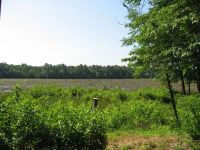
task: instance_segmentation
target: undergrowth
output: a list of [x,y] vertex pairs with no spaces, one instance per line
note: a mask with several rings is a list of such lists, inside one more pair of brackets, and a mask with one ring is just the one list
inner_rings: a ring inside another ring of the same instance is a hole
[[[195,140],[200,140],[200,95],[182,96],[177,97],[177,107],[181,122],[181,127],[177,128],[172,108],[170,102],[170,98],[167,89],[158,89],[146,88],[131,92],[118,89],[109,90],[105,89],[90,89],[79,87],[72,87],[67,89],[62,87],[54,86],[37,86],[27,89],[22,89],[18,85],[12,93],[0,93],[0,149],[105,149],[107,142],[107,133],[111,134],[115,134],[123,132],[126,133],[130,132],[135,134],[142,133],[153,135],[188,134]],[[98,98],[98,107],[94,109],[92,106],[92,98]]]

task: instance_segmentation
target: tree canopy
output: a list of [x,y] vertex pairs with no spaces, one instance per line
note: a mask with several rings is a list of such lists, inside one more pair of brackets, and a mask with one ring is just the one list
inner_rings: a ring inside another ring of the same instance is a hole
[[[182,83],[186,79],[192,78],[197,81],[197,86],[200,92],[200,4],[198,0],[125,0],[124,4],[128,9],[128,18],[130,21],[125,26],[130,29],[129,36],[123,39],[123,43],[125,46],[129,45],[133,46],[133,50],[130,53],[129,57],[124,59],[124,61],[128,61],[130,66],[139,74],[144,70],[150,70],[155,73],[160,77],[162,77],[167,73],[174,82],[181,79]],[[148,11],[142,11],[140,10],[145,7],[145,8],[149,7]],[[195,73],[195,77],[190,76]]]
[[[130,52],[129,57],[124,59],[124,61],[128,61],[130,67],[134,68],[135,72],[139,74],[145,70],[150,70],[154,73],[161,78],[165,78],[170,92],[172,105],[176,119],[178,125],[180,125],[179,117],[177,112],[173,89],[172,86],[171,81],[181,81],[182,85],[182,90],[183,94],[186,94],[185,84],[185,80],[188,79],[188,93],[190,93],[190,85],[191,79],[196,81],[198,90],[200,93],[200,4],[199,0],[124,0],[124,5],[128,10],[128,18],[130,21],[125,26],[130,30],[128,37],[124,38],[123,43],[124,45],[133,46],[133,50]],[[141,11],[144,7],[149,8],[148,11]]]
[[73,66],[67,66],[63,64],[55,65],[47,64],[47,63],[42,66],[30,66],[25,64],[17,65],[9,65],[5,63],[0,63],[0,78],[49,78],[70,79],[117,79],[132,78],[133,76],[133,71],[129,68],[125,66],[116,66],[118,65],[112,66],[100,66],[96,65],[90,66],[83,65]]

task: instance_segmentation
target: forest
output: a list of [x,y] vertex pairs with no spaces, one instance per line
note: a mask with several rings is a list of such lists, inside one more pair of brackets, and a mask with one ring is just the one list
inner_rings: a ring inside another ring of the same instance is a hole
[[[89,66],[85,65],[71,66],[67,66],[63,64],[57,65],[46,64],[43,66],[32,66],[24,64],[18,65],[9,65],[5,63],[0,63],[0,78],[33,78],[54,79],[125,79],[132,78],[133,76],[133,71],[132,69],[125,66],[116,66],[118,65],[112,66],[101,66],[97,65]],[[148,76],[147,72],[146,75],[144,74],[147,78]]]

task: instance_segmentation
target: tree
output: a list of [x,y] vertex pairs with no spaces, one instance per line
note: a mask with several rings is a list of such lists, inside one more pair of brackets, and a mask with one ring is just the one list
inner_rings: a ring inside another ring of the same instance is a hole
[[[196,0],[146,0],[125,0],[124,4],[128,10],[128,19],[131,21],[125,25],[130,29],[129,36],[123,40],[123,44],[125,45],[133,46],[133,50],[129,54],[129,58],[124,59],[124,61],[128,61],[130,66],[139,73],[145,70],[151,70],[159,76],[166,79],[167,83],[170,93],[174,110],[177,119],[178,121],[178,117],[176,111],[176,107],[174,99],[173,92],[171,85],[171,81],[176,81],[181,80],[183,94],[186,94],[185,85],[185,81],[186,73],[189,74],[188,72],[194,71],[196,75],[197,86],[200,93],[200,3]],[[149,10],[146,12],[140,10],[145,5],[149,7]]]
[[97,79],[101,78],[104,79],[131,78],[133,77],[133,73],[131,69],[125,66],[95,66],[97,65],[89,66],[85,65],[71,66],[67,66],[63,64],[55,65],[47,64],[47,63],[42,66],[31,66],[26,64],[16,65],[9,65],[5,63],[0,63],[0,78],[49,78],[70,79]]
[[[135,69],[148,68],[154,68],[151,66],[156,66],[158,69],[158,66],[165,63],[169,68],[175,72],[174,77],[183,79],[185,74],[189,70],[195,70],[193,68],[197,68],[200,60],[197,52],[199,51],[199,27],[200,18],[199,9],[199,4],[196,6],[197,2],[193,1],[193,3],[188,0],[171,1],[161,0],[151,0],[147,1],[151,4],[148,13],[143,13],[136,9],[142,5],[143,0],[126,0],[125,4],[129,9],[129,13],[128,17],[131,22],[126,25],[130,30],[129,37],[124,39],[124,45],[134,45],[135,47],[133,51],[129,55],[132,56],[124,61],[129,61],[131,66],[135,66]],[[195,32],[191,32],[191,28],[195,28]]]

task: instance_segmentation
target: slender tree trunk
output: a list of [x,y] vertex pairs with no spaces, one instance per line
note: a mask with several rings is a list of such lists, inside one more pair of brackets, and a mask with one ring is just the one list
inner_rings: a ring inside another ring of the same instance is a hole
[[197,80],[197,87],[199,94],[200,92],[200,82],[198,78]]
[[196,75],[196,80],[198,92],[200,93],[200,73],[198,69],[197,68]]
[[181,125],[180,124],[178,115],[177,111],[176,104],[174,96],[174,93],[172,88],[170,79],[168,73],[166,73],[166,76],[168,88],[170,93],[171,101],[172,105],[176,120],[177,126]]
[[188,76],[188,93],[190,96],[191,92],[191,84],[190,73]]
[[181,81],[182,88],[182,92],[185,96],[186,94],[185,84],[184,80],[183,71],[181,69],[180,73]]
[[200,92],[200,47],[196,49],[198,50],[196,51],[197,55],[197,63],[198,61],[197,66],[196,72],[197,82],[197,87],[199,94]]

